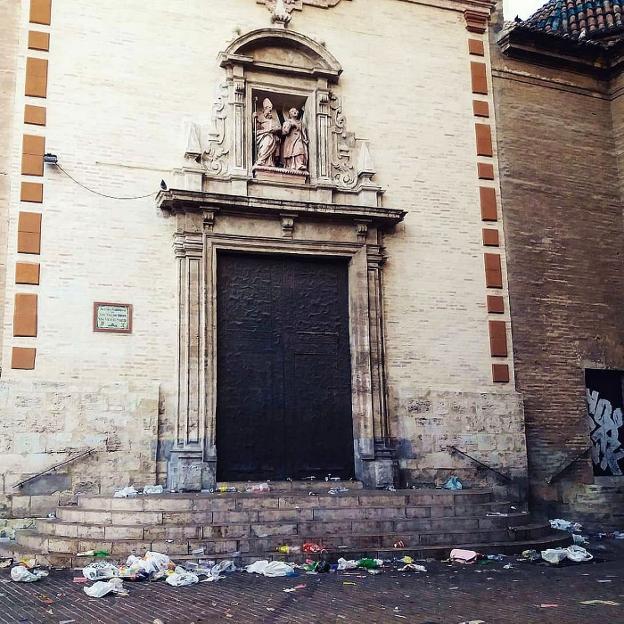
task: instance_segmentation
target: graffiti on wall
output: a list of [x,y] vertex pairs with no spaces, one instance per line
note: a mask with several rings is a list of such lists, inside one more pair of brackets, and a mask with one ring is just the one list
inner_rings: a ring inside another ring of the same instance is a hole
[[619,371],[587,369],[586,374],[586,394],[591,431],[590,436],[592,445],[591,450],[595,476],[622,476],[624,472],[624,421],[623,412],[624,408],[622,379],[623,373]]

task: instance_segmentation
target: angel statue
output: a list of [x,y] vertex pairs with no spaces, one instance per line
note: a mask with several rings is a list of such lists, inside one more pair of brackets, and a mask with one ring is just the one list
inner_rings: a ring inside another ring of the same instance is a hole
[[266,98],[263,102],[263,108],[262,112],[253,111],[254,122],[256,155],[255,166],[277,167],[280,150],[280,137],[282,130],[277,114],[273,109],[273,105],[270,99]]
[[308,146],[309,142],[306,130],[302,122],[299,118],[300,112],[298,109],[293,107],[288,112],[288,117],[284,122],[282,126],[282,133],[284,137],[282,149],[282,161],[285,168],[293,170],[306,171],[308,166]]

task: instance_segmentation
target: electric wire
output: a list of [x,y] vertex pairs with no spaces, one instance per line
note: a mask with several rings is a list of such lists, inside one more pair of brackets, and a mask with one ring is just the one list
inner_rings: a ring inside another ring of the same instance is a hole
[[154,196],[159,192],[157,191],[144,195],[136,196],[115,196],[106,194],[95,190],[88,187],[82,183],[77,180],[64,169],[60,164],[56,163],[56,167],[75,183],[84,189],[96,195],[107,198],[117,200],[133,200],[142,199]]

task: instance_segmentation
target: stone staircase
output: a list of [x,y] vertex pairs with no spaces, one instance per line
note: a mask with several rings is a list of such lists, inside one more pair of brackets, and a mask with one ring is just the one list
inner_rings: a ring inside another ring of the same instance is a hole
[[[350,558],[362,556],[386,558],[408,555],[419,557],[446,557],[450,548],[461,546],[474,548],[482,552],[517,552],[532,547],[542,548],[569,542],[569,535],[552,531],[547,524],[529,524],[529,515],[512,507],[509,502],[496,502],[490,489],[474,489],[455,492],[434,489],[390,491],[363,490],[360,483],[326,483],[286,482],[271,484],[271,492],[258,494],[244,493],[182,493],[122,498],[86,495],[79,496],[76,505],[58,506],[55,519],[38,519],[35,529],[19,530],[16,535],[16,554],[34,556],[42,563],[57,566],[83,566],[91,560],[76,553],[92,550],[106,550],[112,560],[123,561],[130,554],[141,555],[147,550],[166,553],[176,560],[236,558],[242,564],[262,558],[302,561],[311,555],[282,555],[276,551],[279,545],[300,546],[306,542],[317,542],[332,555]],[[328,495],[330,487],[349,487],[346,493]],[[405,547],[393,547],[400,539]]]

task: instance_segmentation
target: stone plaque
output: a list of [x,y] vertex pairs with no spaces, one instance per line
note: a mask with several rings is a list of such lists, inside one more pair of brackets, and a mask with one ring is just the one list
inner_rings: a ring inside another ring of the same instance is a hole
[[121,303],[95,302],[93,316],[93,330],[97,332],[132,333],[132,305]]

